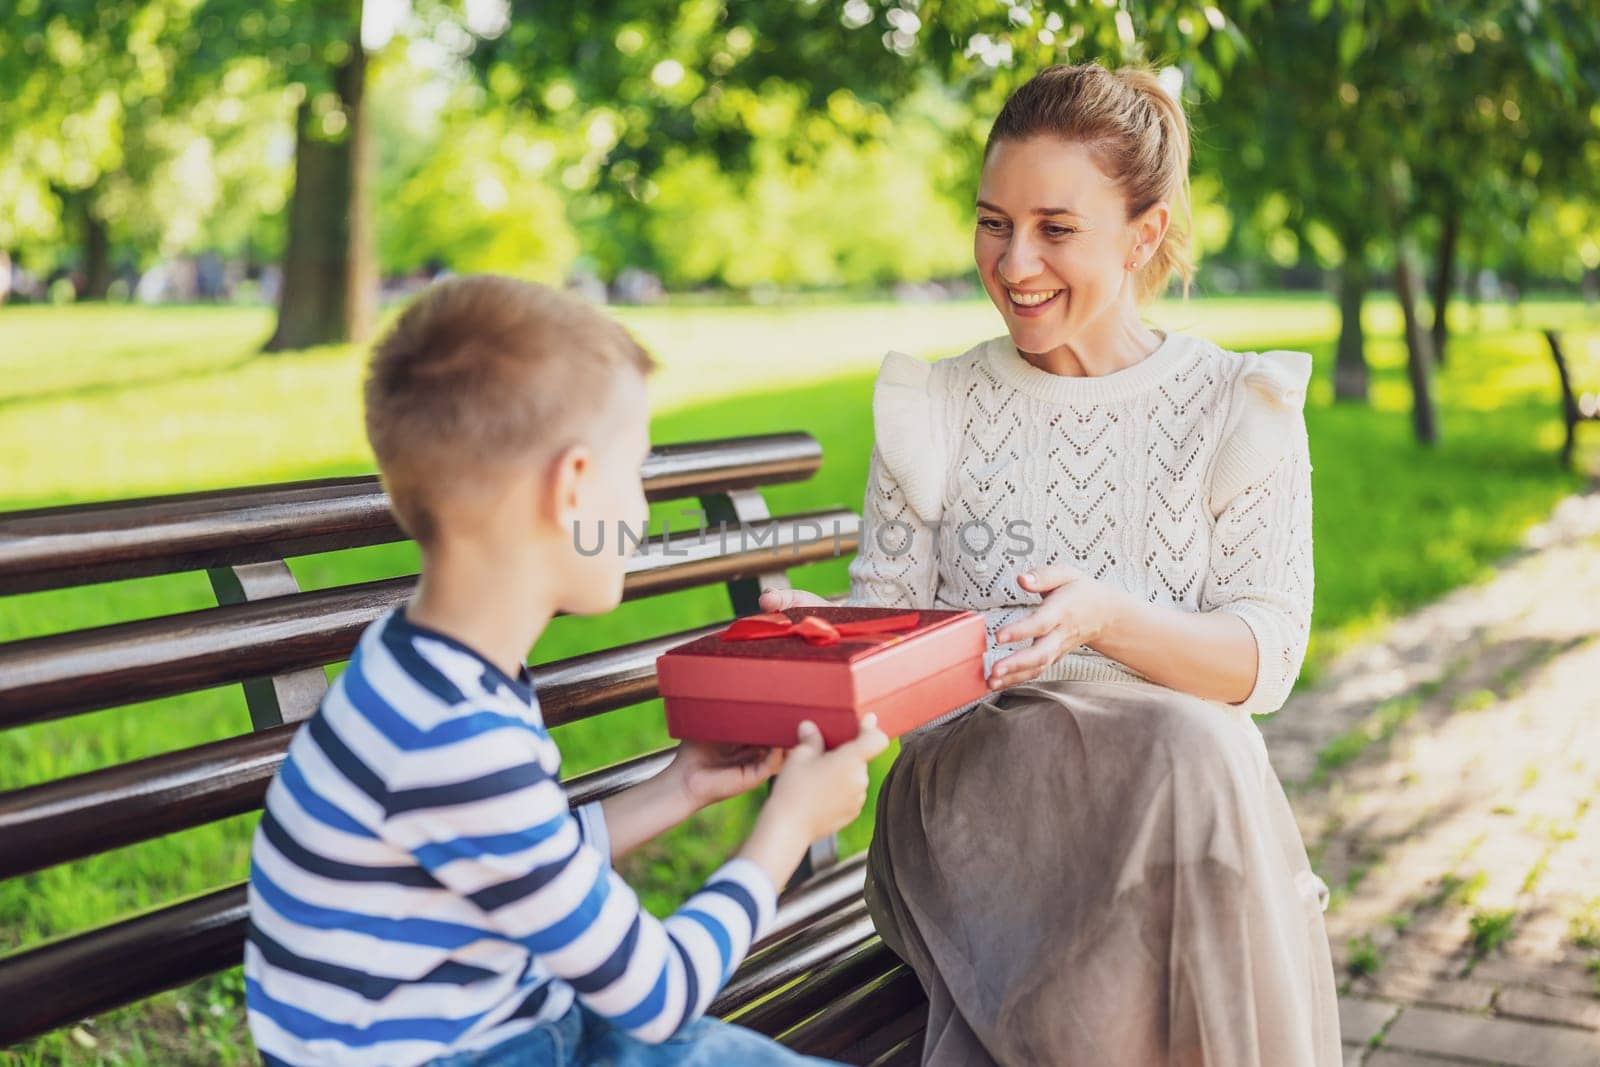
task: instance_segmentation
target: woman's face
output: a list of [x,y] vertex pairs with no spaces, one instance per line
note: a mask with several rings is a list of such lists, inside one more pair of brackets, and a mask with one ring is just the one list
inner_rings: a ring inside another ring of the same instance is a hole
[[982,171],[977,204],[975,258],[987,292],[1003,316],[1016,347],[1026,353],[1043,353],[1088,336],[1125,313],[1135,314],[1133,260],[1143,265],[1159,240],[1159,225],[1150,226],[1151,211],[1139,220],[1128,221],[1126,199],[1117,184],[1099,169],[1085,145],[1049,137],[1033,137],[1022,141],[1000,141],[992,149]]

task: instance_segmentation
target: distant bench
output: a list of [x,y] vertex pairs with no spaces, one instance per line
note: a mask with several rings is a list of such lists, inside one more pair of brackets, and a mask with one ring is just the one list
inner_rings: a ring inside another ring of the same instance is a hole
[[[285,562],[287,558],[404,540],[376,478],[358,477],[0,514],[0,596],[179,572],[206,571],[220,606],[0,644],[0,730],[231,683],[243,684],[254,732],[0,794],[0,879],[14,877],[258,809],[297,725],[314,710],[326,686],[324,666],[347,658],[364,626],[410,595],[414,575],[302,593]],[[863,857],[840,860],[832,839],[814,845],[805,869],[783,896],[775,924],[712,1007],[713,1013],[766,1033],[801,1051],[862,1064],[916,1063],[926,1011],[915,976],[876,938],[862,898]],[[701,536],[698,529],[649,539],[630,563],[624,596],[629,601],[694,587],[725,584],[735,616],[755,612],[761,590],[788,587],[786,569],[856,550],[860,516],[842,508],[771,517],[759,488],[809,478],[821,464],[821,446],[807,433],[785,433],[656,448],[644,469],[648,500],[697,499],[713,532],[726,522],[727,537]],[[0,958],[0,1045],[16,1042],[240,964],[247,920],[246,887],[240,882]],[[546,720],[557,727],[656,697],[654,659],[665,649],[720,628],[717,624],[545,664],[532,670]],[[660,771],[672,757],[669,747],[566,781],[574,806],[611,795]]]
[[[1581,422],[1600,421],[1600,391],[1591,390],[1583,391],[1582,387],[1574,384],[1571,366],[1562,349],[1561,336],[1557,330],[1546,329],[1544,333],[1557,369],[1562,391],[1562,403],[1566,434],[1561,456],[1563,465],[1570,465],[1575,446],[1576,429]],[[1600,390],[1600,382],[1594,382],[1596,390]]]

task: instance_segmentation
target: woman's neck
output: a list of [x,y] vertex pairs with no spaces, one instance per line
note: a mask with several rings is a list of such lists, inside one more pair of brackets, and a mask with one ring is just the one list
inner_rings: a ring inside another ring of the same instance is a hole
[[1069,342],[1043,353],[1020,353],[1025,360],[1040,370],[1068,377],[1100,377],[1121,371],[1137,364],[1153,353],[1165,339],[1164,335],[1147,327],[1130,308],[1129,313],[1108,318],[1104,326],[1087,330]]

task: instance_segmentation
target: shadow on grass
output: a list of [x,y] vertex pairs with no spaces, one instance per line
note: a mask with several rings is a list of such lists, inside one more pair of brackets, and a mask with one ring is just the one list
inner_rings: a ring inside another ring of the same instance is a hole
[[168,373],[132,377],[55,389],[0,395],[0,414],[10,409],[65,400],[78,400],[122,394],[131,389],[154,387],[181,382],[189,382],[226,377],[256,362],[263,357],[253,352],[227,362],[176,370]]

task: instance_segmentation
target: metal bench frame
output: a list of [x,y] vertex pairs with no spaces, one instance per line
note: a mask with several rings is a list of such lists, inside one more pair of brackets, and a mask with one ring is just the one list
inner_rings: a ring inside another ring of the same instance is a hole
[[1560,332],[1548,328],[1544,333],[1557,369],[1562,392],[1562,404],[1565,427],[1565,438],[1561,456],[1562,466],[1570,466],[1575,448],[1576,429],[1581,422],[1600,421],[1600,391],[1581,391],[1574,383],[1569,363],[1563,351]]

